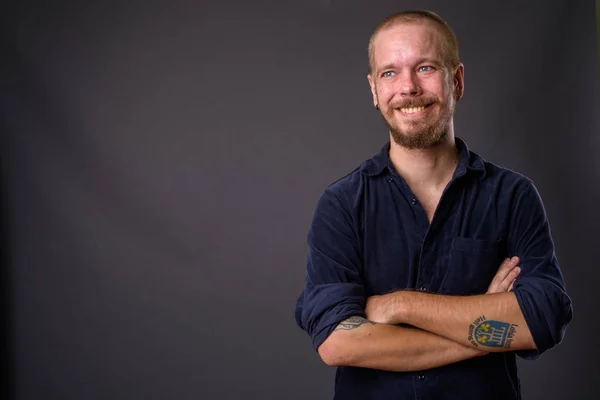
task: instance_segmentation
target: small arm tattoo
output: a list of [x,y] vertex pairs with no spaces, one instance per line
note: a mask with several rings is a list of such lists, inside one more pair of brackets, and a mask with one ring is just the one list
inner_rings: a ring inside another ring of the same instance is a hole
[[334,331],[345,330],[350,330],[358,328],[364,324],[369,323],[367,324],[375,325],[375,322],[370,321],[365,318],[361,317],[351,317],[341,322],[334,330]]
[[468,339],[476,348],[480,345],[491,347],[510,348],[516,332],[518,325],[494,320],[487,320],[485,316],[483,315],[476,319],[473,323],[469,325],[468,334]]

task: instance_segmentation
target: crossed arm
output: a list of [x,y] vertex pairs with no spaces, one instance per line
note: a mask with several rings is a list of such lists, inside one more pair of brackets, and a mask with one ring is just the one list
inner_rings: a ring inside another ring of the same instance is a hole
[[[514,212],[507,218],[511,228],[506,239],[510,250],[522,257],[504,261],[490,285],[486,294],[474,296],[448,296],[412,291],[402,291],[368,298],[365,308],[360,307],[364,297],[359,270],[362,263],[352,222],[351,208],[334,194],[326,191],[319,202],[308,237],[309,251],[305,289],[296,311],[296,320],[300,327],[309,333],[323,360],[329,365],[366,367],[394,371],[422,370],[452,363],[492,352],[533,349],[537,350],[523,356],[534,357],[560,342],[572,317],[571,301],[565,291],[564,284],[555,255],[546,215],[536,190],[529,181],[521,181],[515,188]],[[394,325],[400,322],[415,328],[408,328]],[[515,284],[515,291],[510,291],[518,274],[520,278]],[[524,273],[519,272],[518,264],[522,265]],[[340,320],[344,321],[331,331]]]
[[[355,366],[394,371],[414,371],[432,368],[487,354],[488,352],[536,348],[513,293],[509,292],[520,271],[517,257],[504,260],[485,295],[465,297],[444,296],[419,292],[401,291],[369,298],[365,310],[367,317],[352,317],[341,322],[317,350],[325,363],[336,366]],[[492,330],[503,328],[503,341],[487,339]],[[393,326],[400,323],[409,324],[417,328]]]

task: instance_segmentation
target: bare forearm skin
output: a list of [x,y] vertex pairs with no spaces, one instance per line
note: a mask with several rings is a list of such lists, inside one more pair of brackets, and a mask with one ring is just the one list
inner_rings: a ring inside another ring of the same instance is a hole
[[447,338],[463,345],[490,352],[498,352],[516,350],[535,349],[536,347],[514,294],[510,292],[472,296],[448,296],[417,292],[406,292],[394,293],[391,309],[393,323],[406,323]]
[[488,352],[475,349],[471,346],[467,347],[435,334],[418,329],[375,323],[360,317],[351,317],[350,321],[354,320],[354,327],[348,324],[344,327],[345,321],[336,328],[319,348],[318,352],[325,363],[332,366],[352,366],[391,371],[419,371],[442,366],[486,354]]

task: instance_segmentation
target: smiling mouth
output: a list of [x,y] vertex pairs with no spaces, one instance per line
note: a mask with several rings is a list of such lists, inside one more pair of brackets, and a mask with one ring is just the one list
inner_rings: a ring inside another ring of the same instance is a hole
[[430,105],[425,105],[417,107],[399,108],[400,111],[405,114],[415,114],[420,112],[423,111],[431,105],[429,104]]

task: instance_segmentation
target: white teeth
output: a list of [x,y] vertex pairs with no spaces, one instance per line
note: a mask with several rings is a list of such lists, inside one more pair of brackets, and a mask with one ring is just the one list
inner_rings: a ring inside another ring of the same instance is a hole
[[419,107],[401,108],[400,111],[406,114],[410,114],[414,113],[419,112],[425,109],[425,106],[421,106]]

